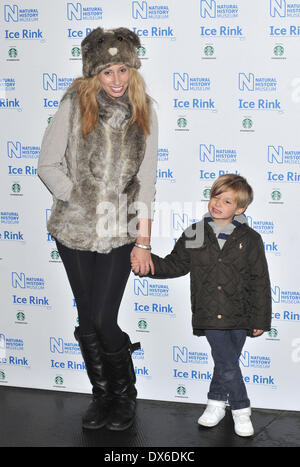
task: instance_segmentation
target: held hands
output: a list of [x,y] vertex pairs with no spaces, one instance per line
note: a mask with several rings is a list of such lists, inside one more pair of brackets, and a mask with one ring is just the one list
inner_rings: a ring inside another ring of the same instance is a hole
[[262,334],[263,334],[264,331],[262,330],[253,329],[253,334],[252,332],[253,337],[256,337]]
[[152,261],[151,256],[150,250],[147,250],[139,248],[135,246],[132,250],[130,258],[132,271],[136,274],[141,276],[149,274],[149,272],[154,275],[154,265]]

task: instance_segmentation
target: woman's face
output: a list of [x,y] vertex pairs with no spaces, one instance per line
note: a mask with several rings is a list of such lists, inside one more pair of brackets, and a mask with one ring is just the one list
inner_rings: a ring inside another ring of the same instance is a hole
[[117,98],[122,96],[125,92],[128,87],[130,78],[130,71],[129,67],[123,64],[116,64],[106,68],[99,73],[98,77],[102,87],[107,94],[111,97]]

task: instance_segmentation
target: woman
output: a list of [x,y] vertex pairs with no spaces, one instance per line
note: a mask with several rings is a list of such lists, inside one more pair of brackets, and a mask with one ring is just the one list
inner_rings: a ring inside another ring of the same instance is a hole
[[79,343],[93,391],[93,398],[83,419],[83,427],[95,430],[104,426],[112,430],[126,430],[134,420],[136,400],[135,375],[131,358],[131,353],[139,347],[130,343],[128,335],[121,330],[117,322],[119,308],[130,271],[130,258],[136,260],[141,274],[149,272],[153,267],[150,252],[151,208],[155,193],[157,150],[157,123],[150,99],[146,94],[143,80],[137,70],[141,65],[136,51],[140,44],[137,35],[124,27],[106,31],[97,27],[82,42],[83,77],[76,79],[62,98],[59,108],[44,135],[38,166],[38,174],[52,194],[54,202],[47,227],[50,234],[54,237],[77,304],[79,325],[75,330],[75,336]]

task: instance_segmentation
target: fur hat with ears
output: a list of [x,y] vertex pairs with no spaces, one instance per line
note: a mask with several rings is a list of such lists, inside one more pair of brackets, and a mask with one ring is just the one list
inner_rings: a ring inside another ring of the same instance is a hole
[[137,48],[141,46],[139,38],[134,32],[126,28],[121,28],[106,30],[99,27],[94,30],[82,41],[81,45],[83,69],[83,77],[91,77],[97,74],[105,68],[118,63],[123,64],[138,69],[141,65],[137,52]]

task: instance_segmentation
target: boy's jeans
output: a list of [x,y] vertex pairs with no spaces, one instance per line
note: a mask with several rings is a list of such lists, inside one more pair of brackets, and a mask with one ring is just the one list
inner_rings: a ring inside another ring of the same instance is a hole
[[212,355],[215,364],[214,371],[208,394],[208,399],[223,401],[227,401],[233,411],[251,406],[248,398],[246,388],[242,376],[239,364],[239,359],[247,334],[246,330],[206,330],[205,335],[211,347]]

